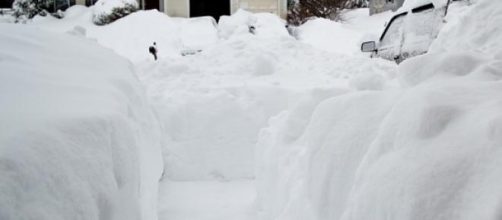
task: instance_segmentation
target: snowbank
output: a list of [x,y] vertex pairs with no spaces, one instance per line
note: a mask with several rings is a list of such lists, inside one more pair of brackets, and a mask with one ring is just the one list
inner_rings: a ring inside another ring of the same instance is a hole
[[285,21],[281,19],[277,16],[273,14],[267,13],[253,13],[240,9],[230,16],[222,16],[219,21],[218,30],[220,38],[224,39],[228,39],[232,37],[238,37],[242,35],[250,35],[250,27],[254,27],[254,35],[255,35],[261,38],[288,38],[289,36],[288,32],[285,26]]
[[172,18],[156,10],[140,11],[133,13],[110,24],[102,26],[97,26],[92,23],[93,11],[94,7],[88,8],[81,6],[73,6],[66,11],[64,19],[55,19],[48,17],[38,17],[30,24],[45,29],[61,33],[71,31],[76,27],[80,27],[86,30],[86,37],[97,40],[98,43],[105,47],[112,49],[118,54],[129,59],[133,62],[141,62],[147,60],[153,60],[153,56],[149,53],[148,48],[156,41],[159,58],[167,58],[180,57],[183,50],[188,49],[204,49],[218,40],[218,34],[212,18],[208,17],[189,19],[182,19]]
[[307,21],[307,22],[296,29],[297,39],[304,43],[311,45],[316,48],[330,52],[351,55],[364,56],[360,51],[361,43],[365,41],[373,41],[377,40],[384,29],[384,24],[389,20],[392,13],[388,12],[377,14],[372,16],[368,16],[368,9],[359,9],[355,10],[344,11],[342,17],[342,21],[332,21],[327,19],[319,18]]
[[[502,4],[488,0],[479,0],[468,10],[458,10],[466,13],[459,14],[451,13],[447,18],[447,23],[428,54],[407,60],[400,65],[399,72],[401,87],[383,91],[350,93],[322,101],[317,106],[314,101],[303,106],[309,109],[302,118],[309,118],[307,125],[290,123],[300,118],[290,112],[297,112],[299,107],[294,107],[271,120],[268,128],[261,131],[257,151],[257,172],[260,208],[263,219],[285,220],[318,219],[403,219],[500,219],[502,195],[498,189],[502,182],[501,120],[502,116],[502,87],[500,31],[499,25],[502,20]],[[290,130],[302,131],[291,136]]]
[[50,220],[61,219],[156,219],[158,183],[162,170],[159,127],[129,62],[89,40],[64,34],[55,34],[36,28],[16,25],[0,24],[0,106],[0,184],[0,219],[45,219]]
[[[144,83],[166,129],[165,134],[171,139],[166,146],[166,173],[172,180],[230,180],[255,177],[255,146],[259,130],[267,125],[269,118],[306,100],[322,99],[352,90],[381,89],[389,87],[388,79],[393,77],[396,65],[379,59],[357,58],[324,52],[299,42],[290,37],[280,38],[274,37],[268,38],[249,34],[234,35],[229,39],[220,41],[198,54],[177,59],[169,59],[161,60],[157,63],[146,62],[138,65],[140,79]],[[362,78],[354,86],[348,81],[359,76]],[[384,79],[380,84],[373,79],[379,77]],[[304,123],[305,118],[294,123]]]
[[319,48],[323,48],[326,50],[339,53],[358,53],[359,51],[361,34],[346,28],[343,24],[326,19],[318,18],[319,19],[309,20],[298,29],[299,39],[304,42],[308,42],[315,47]]

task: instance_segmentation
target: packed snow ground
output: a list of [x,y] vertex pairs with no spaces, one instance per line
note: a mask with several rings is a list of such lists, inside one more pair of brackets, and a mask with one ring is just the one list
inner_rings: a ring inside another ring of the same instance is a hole
[[238,180],[236,181],[221,182],[215,181],[202,181],[182,182],[164,181],[160,187],[159,215],[159,219],[164,220],[185,220],[189,219],[198,220],[222,220],[226,219],[253,220],[257,219],[257,214],[255,205],[256,193],[254,181]]
[[[399,66],[380,59],[371,59],[357,52],[361,41],[376,39],[391,13],[368,17],[365,10],[349,11],[342,24],[320,19],[311,21],[298,29],[298,41],[288,35],[281,20],[268,14],[252,14],[241,11],[230,17],[224,17],[217,28],[211,19],[174,19],[154,11],[144,11],[135,13],[107,26],[97,27],[91,23],[92,11],[82,7],[70,8],[65,19],[38,18],[29,24],[55,33],[62,38],[90,38],[130,60],[162,125],[164,174],[160,190],[159,210],[161,219],[264,219],[268,220],[383,219],[501,219],[499,186],[502,182],[501,167],[501,92],[502,46],[499,42],[502,4],[488,0],[476,0],[469,7],[464,1],[455,4],[438,39],[433,45],[429,54],[408,60]],[[146,48],[155,41],[158,45],[161,59],[154,63]],[[191,56],[180,56],[184,49],[203,51]],[[256,35],[248,34],[249,24],[256,27]],[[151,199],[142,204],[153,204]]]

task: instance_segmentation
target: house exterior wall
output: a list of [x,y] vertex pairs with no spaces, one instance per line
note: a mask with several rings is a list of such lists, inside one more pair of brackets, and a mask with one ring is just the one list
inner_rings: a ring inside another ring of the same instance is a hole
[[[285,19],[287,15],[287,0],[229,0],[231,5],[231,13],[235,13],[238,9],[242,9],[253,12],[267,12],[275,14]],[[189,0],[160,0],[160,10],[172,17],[190,17],[189,9],[190,5]],[[90,5],[86,3],[92,0],[75,0],[77,5]],[[144,4],[144,0],[138,0],[142,6]]]
[[86,0],[75,0],[75,4],[78,5],[86,5]]
[[189,17],[189,0],[164,0],[164,13],[168,14],[169,16],[176,17]]
[[402,6],[404,2],[404,0],[370,0],[369,5],[370,11],[370,15],[383,12],[386,11],[391,10],[395,11],[396,10]]
[[[268,12],[273,13],[285,18],[287,13],[287,0],[229,0],[231,5],[231,13],[235,13],[239,9],[244,9],[253,12]],[[164,12],[170,16],[177,17],[189,17],[189,0],[164,0]]]
[[231,12],[233,13],[239,9],[243,9],[252,12],[266,12],[278,14],[279,10],[279,1],[275,0],[233,0],[235,7],[232,8],[235,9]]

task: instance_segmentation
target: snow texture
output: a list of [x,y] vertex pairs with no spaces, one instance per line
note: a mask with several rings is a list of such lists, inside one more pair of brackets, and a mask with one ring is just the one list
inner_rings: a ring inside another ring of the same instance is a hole
[[[77,6],[69,9],[62,20],[37,17],[29,24],[40,28],[17,29],[8,25],[0,35],[0,44],[9,50],[0,52],[0,65],[9,72],[2,72],[0,104],[9,108],[2,109],[0,171],[11,178],[0,179],[0,219],[13,219],[20,212],[28,219],[72,219],[76,214],[83,219],[145,219],[155,219],[157,181],[161,171],[159,141],[163,141],[164,175],[160,213],[165,219],[245,219],[254,217],[253,209],[258,208],[258,219],[268,220],[443,219],[467,220],[476,219],[498,220],[502,217],[500,204],[502,125],[502,47],[501,43],[502,3],[487,0],[455,2],[450,9],[443,28],[427,54],[406,60],[397,67],[395,63],[358,54],[360,42],[379,34],[392,13],[385,13],[368,17],[366,8],[345,12],[343,23],[314,19],[300,27],[297,40],[289,36],[282,20],[269,14],[253,14],[243,11],[221,18],[219,27],[215,27],[212,18],[174,19],[155,11],[139,11],[106,26],[98,27],[92,24],[92,10]],[[134,77],[133,71],[144,85],[149,102],[154,106],[163,129],[159,130]],[[155,41],[158,46],[160,59],[155,63],[146,50]],[[257,202],[252,205],[252,181],[255,177]],[[184,49],[203,50],[193,55],[180,56]],[[85,38],[90,38],[111,50],[104,50]],[[128,58],[135,66],[116,56],[113,52]],[[55,47],[56,42],[70,47]],[[30,100],[21,106],[19,100]],[[23,205],[10,205],[13,200]],[[12,78],[11,72],[21,73]]]
[[130,63],[109,50],[103,48],[92,41],[78,36],[51,33],[38,28],[8,24],[0,24],[0,124],[0,220],[27,219],[47,220],[86,219],[115,219],[119,220],[136,219],[152,220],[157,219],[157,186],[162,170],[160,127],[154,116]]
[[159,59],[181,57],[181,51],[188,49],[197,50],[204,49],[209,45],[217,41],[218,37],[217,29],[214,25],[214,19],[207,17],[194,18],[188,19],[172,18],[155,10],[143,11],[138,11],[105,26],[97,26],[92,23],[93,12],[93,8],[88,8],[81,6],[74,6],[65,11],[64,19],[56,19],[48,17],[37,17],[28,25],[33,25],[45,29],[57,32],[66,32],[71,31],[78,27],[85,29],[87,38],[95,39],[100,44],[105,47],[112,49],[118,54],[126,58],[135,63],[153,59],[152,55],[149,53],[148,48],[156,41]]
[[[401,86],[383,91],[350,93],[334,97],[313,105],[312,103],[292,108],[271,120],[268,128],[261,131],[257,151],[257,186],[261,217],[265,219],[283,220],[320,219],[394,219],[398,220],[419,219],[485,219],[496,220],[502,217],[500,203],[501,194],[498,189],[502,182],[501,168],[502,160],[500,123],[502,115],[502,87],[500,31],[499,25],[502,20],[502,3],[486,0],[478,0],[469,8],[465,2],[457,2],[446,19],[447,23],[428,54],[407,60],[400,65],[398,74]],[[303,111],[308,119],[307,125],[291,123],[299,119],[293,112]],[[301,130],[292,136],[290,130]]]

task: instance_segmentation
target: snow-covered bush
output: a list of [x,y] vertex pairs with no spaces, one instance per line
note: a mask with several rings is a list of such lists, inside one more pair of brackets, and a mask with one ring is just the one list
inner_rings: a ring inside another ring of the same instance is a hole
[[346,4],[346,7],[349,8],[363,8],[368,7],[369,3],[369,0],[348,0]]
[[94,11],[93,22],[97,25],[105,25],[113,22],[118,19],[126,16],[138,10],[139,8],[137,0],[100,0],[95,4]]
[[351,0],[299,0],[299,1],[291,5],[287,16],[288,24],[299,25],[303,23],[313,17],[326,18],[333,20],[339,20],[341,10],[347,7]]
[[24,20],[33,18],[36,15],[42,12],[43,12],[43,10],[41,2],[37,0],[15,0],[13,4],[14,15],[17,19],[18,20]]
[[60,9],[64,9],[70,6],[69,5],[68,1],[62,0],[15,0],[12,6],[14,11],[13,15],[15,16],[17,21],[21,21],[25,20],[30,19],[37,15],[45,16],[48,14],[52,13],[52,15],[60,19],[63,15]]

